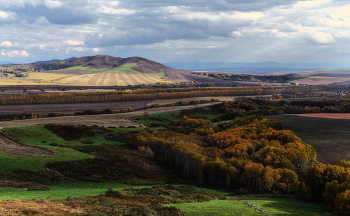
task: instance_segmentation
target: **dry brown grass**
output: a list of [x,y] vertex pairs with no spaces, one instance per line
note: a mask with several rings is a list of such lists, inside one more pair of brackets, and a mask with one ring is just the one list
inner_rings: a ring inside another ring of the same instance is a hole
[[37,79],[47,81],[52,81],[69,77],[74,75],[67,74],[51,73],[35,72],[31,73],[30,72],[28,79]]
[[349,81],[350,81],[350,78],[335,77],[319,76],[313,76],[311,77],[294,80],[293,83],[303,84],[310,85],[320,85],[324,84],[327,85],[331,84],[344,82]]
[[30,201],[0,201],[0,215],[4,216],[21,215],[85,215],[82,210],[68,205],[70,204],[66,201],[56,201],[52,202],[49,200],[34,200]]

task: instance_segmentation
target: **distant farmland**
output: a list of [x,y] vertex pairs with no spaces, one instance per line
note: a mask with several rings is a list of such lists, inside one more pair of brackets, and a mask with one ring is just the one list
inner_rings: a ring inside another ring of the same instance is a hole
[[94,74],[89,74],[81,75],[65,78],[59,81],[62,83],[68,84],[85,85],[111,86],[122,86],[133,85],[148,84],[157,83],[163,81],[159,75],[144,74],[114,73],[98,73]]

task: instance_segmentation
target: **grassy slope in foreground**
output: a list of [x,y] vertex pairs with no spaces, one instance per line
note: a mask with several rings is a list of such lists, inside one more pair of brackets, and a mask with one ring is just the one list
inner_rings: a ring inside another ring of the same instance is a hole
[[[17,200],[40,199],[65,199],[69,196],[73,197],[92,196],[103,194],[110,188],[116,191],[119,191],[125,188],[131,188],[138,189],[152,186],[139,186],[116,183],[112,183],[76,182],[77,183],[60,184],[50,186],[51,190],[49,191],[29,191],[18,189],[6,189],[1,191],[0,196],[0,200]],[[321,216],[334,215],[320,205],[308,203],[289,198],[245,198],[245,200],[261,208],[270,215],[312,215],[316,213]],[[226,200],[215,200],[207,202],[197,203],[191,203],[169,204],[164,206],[174,206],[183,210],[185,210],[186,215],[261,215],[261,214],[243,203],[242,200],[234,199],[230,199]],[[220,190],[195,187],[196,189],[206,191],[210,193],[218,194],[224,197],[228,197],[228,192]],[[239,199],[243,199],[241,196]]]
[[48,199],[46,198],[55,199],[65,199],[70,196],[72,197],[93,196],[103,194],[109,189],[112,189],[118,191],[122,190],[125,188],[132,188],[136,189],[148,187],[152,186],[146,186],[142,185],[138,186],[118,183],[108,182],[97,183],[95,182],[76,182],[74,183],[69,183],[63,184],[51,185],[49,191],[29,191],[22,189],[6,189],[1,191],[0,196],[0,200],[17,200],[40,199]]
[[[33,126],[12,128],[5,128],[1,131],[8,136],[18,140],[23,143],[35,146],[39,146],[55,151],[57,155],[46,157],[30,157],[18,156],[0,153],[0,172],[9,172],[19,168],[26,169],[39,169],[44,167],[48,163],[59,161],[82,160],[82,159],[93,158],[94,156],[80,152],[67,148],[52,146],[50,146],[50,143],[66,144],[75,145],[83,145],[79,142],[66,142],[61,138],[44,128],[43,125],[37,125]],[[101,137],[94,138],[101,141]],[[108,141],[111,143],[115,143],[116,142]],[[41,142],[45,140],[45,143]],[[109,143],[106,140],[105,143]]]
[[[269,215],[280,216],[278,215],[309,216],[315,213],[321,216],[329,216],[334,215],[326,209],[319,205],[300,201],[295,199],[289,198],[247,198],[243,199],[258,207],[262,209]],[[177,208],[181,209],[185,211],[186,215],[190,216],[203,215],[224,215],[231,216],[235,215],[254,216],[262,215],[261,213],[244,204],[242,200],[232,199],[234,200],[215,200],[207,202],[197,203],[192,203],[170,204],[165,206],[173,206]]]

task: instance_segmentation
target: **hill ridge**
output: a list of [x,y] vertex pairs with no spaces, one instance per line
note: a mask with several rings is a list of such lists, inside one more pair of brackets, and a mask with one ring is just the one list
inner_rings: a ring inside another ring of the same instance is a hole
[[126,64],[136,63],[136,65],[130,69],[143,73],[158,73],[162,70],[169,69],[170,67],[154,61],[144,58],[136,56],[126,58],[110,56],[111,55],[97,55],[95,56],[88,56],[76,58],[71,58],[63,60],[54,61],[46,62],[45,61],[39,62],[34,62],[27,65],[33,66],[33,71],[41,71],[65,69],[76,66],[80,66],[85,67],[97,69],[104,68],[113,69],[122,66]]

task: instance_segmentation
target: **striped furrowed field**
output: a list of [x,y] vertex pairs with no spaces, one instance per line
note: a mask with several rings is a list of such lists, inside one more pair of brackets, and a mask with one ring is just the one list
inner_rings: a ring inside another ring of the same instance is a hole
[[117,73],[98,73],[94,74],[89,74],[81,75],[65,78],[59,81],[62,83],[68,84],[85,85],[111,86],[122,86],[133,85],[148,84],[157,83],[163,81],[160,76],[156,75],[146,74],[137,74]]

